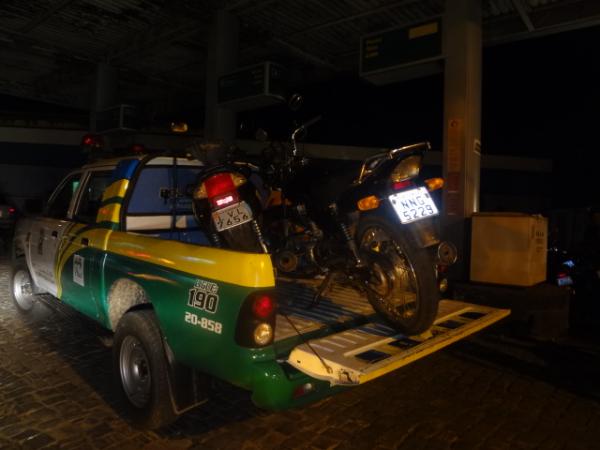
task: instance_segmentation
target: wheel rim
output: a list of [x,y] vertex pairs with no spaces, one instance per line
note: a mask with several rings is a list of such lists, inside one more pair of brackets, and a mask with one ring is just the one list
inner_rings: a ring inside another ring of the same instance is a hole
[[371,266],[371,276],[368,282],[368,287],[377,297],[380,306],[395,318],[402,320],[408,320],[416,315],[419,305],[419,297],[418,286],[415,271],[409,259],[403,252],[387,231],[379,227],[371,227],[364,232],[360,243],[361,249],[374,257]]
[[123,388],[130,402],[136,407],[141,408],[147,404],[150,398],[151,388],[151,378],[149,360],[142,344],[136,337],[130,335],[125,337],[121,345],[119,363],[120,367],[120,371]]
[[24,310],[29,310],[33,307],[34,301],[31,279],[29,273],[24,270],[19,270],[14,274],[13,281],[13,295],[19,307]]

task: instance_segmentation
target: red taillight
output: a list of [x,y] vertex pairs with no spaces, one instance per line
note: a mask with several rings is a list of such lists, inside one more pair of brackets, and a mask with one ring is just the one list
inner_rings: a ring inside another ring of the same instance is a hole
[[394,182],[392,187],[393,187],[394,190],[399,190],[404,189],[412,185],[413,184],[411,180],[404,180],[406,181]]
[[235,190],[235,186],[230,173],[225,172],[216,174],[208,178],[205,182],[206,190],[208,198],[213,198],[221,195],[230,193]]
[[12,214],[16,213],[16,209],[13,207],[9,207],[8,209],[8,213],[11,214]]
[[84,135],[81,142],[82,146],[89,147],[97,148],[98,149],[103,147],[104,146],[104,142],[102,136],[91,134],[86,134],[88,135]]
[[314,385],[311,383],[305,383],[295,388],[292,394],[292,398],[296,399],[310,393],[314,390]]
[[253,305],[253,312],[256,317],[262,319],[266,319],[271,316],[275,308],[275,304],[272,298],[266,295],[261,296],[256,298]]
[[144,146],[144,145],[137,143],[130,145],[130,151],[133,153],[144,153],[146,150]]

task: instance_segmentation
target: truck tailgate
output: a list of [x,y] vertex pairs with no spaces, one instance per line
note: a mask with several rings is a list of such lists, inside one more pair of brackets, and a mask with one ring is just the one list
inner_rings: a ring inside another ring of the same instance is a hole
[[[311,288],[303,294],[297,290],[295,301],[285,303],[281,308],[281,314],[277,319],[276,340],[281,340],[299,333],[304,335],[326,327],[333,329],[342,329],[314,339],[303,339],[303,343],[294,347],[287,358],[287,362],[297,369],[315,378],[328,381],[333,385],[357,385],[374,379],[439,350],[496,322],[509,314],[509,310],[486,307],[452,300],[441,300],[437,317],[431,330],[419,336],[404,336],[386,325],[376,316],[368,303],[352,290],[344,288],[337,288],[316,306],[309,309]],[[361,324],[352,327],[353,322]],[[343,327],[344,323],[351,325]]]

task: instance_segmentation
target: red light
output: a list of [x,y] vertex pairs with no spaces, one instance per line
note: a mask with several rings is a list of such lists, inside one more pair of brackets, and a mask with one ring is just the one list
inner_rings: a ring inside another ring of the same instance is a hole
[[14,214],[16,211],[17,210],[13,207],[9,207],[8,210],[9,214]]
[[567,273],[561,272],[560,271],[557,275],[557,278],[563,278],[567,277]]
[[141,144],[133,144],[130,148],[132,153],[144,153],[145,151],[145,147]]
[[205,182],[206,189],[208,198],[214,198],[214,197],[230,193],[235,191],[235,186],[231,177],[230,173],[224,172],[226,173],[219,173],[208,178]]
[[304,384],[296,387],[293,392],[292,397],[292,398],[296,399],[312,392],[314,388],[313,384],[311,383],[306,383]]
[[397,182],[393,183],[393,189],[395,190],[399,190],[403,189],[412,185],[412,181],[408,180],[404,180],[406,181]]
[[82,139],[82,146],[92,146],[96,148],[100,148],[103,147],[103,139],[101,136],[90,134],[86,134]]
[[261,319],[265,319],[269,317],[273,312],[275,308],[274,301],[270,297],[266,295],[262,295],[255,300],[253,306],[253,311],[256,317]]

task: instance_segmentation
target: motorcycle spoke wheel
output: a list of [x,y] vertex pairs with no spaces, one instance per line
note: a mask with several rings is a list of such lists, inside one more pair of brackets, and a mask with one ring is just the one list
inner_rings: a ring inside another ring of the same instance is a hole
[[380,257],[389,262],[388,268],[377,262],[371,266],[371,277],[368,283],[368,288],[376,295],[381,306],[392,316],[402,320],[410,319],[417,313],[419,293],[414,268],[407,257],[385,229],[377,227],[370,227],[363,235],[360,244],[361,250],[372,253],[376,259]]

